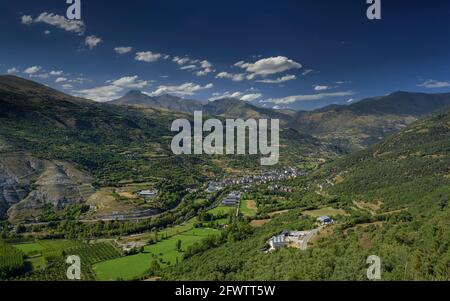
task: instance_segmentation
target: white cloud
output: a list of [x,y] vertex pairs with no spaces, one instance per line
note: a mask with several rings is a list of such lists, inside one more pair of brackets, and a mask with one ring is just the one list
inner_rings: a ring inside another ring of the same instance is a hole
[[304,76],[305,76],[313,72],[315,70],[311,69],[307,69],[303,71],[302,74]]
[[135,58],[135,60],[139,61],[148,62],[146,63],[158,61],[162,56],[162,55],[158,53],[154,53],[150,51],[145,51],[147,52],[137,52]]
[[448,81],[447,81],[428,80],[424,82],[418,85],[418,86],[427,88],[432,89],[443,88],[450,87],[450,82]]
[[67,80],[67,78],[63,77],[58,77],[57,79],[56,77],[55,83],[57,83],[66,82]]
[[302,65],[286,57],[282,56],[275,57],[271,57],[259,60],[254,63],[247,63],[243,61],[237,62],[235,66],[246,70],[249,74],[248,79],[252,79],[256,76],[265,76],[284,72],[289,70],[296,69],[301,69]]
[[51,31],[50,30],[46,30],[45,29],[44,34],[47,35],[51,34]]
[[9,69],[8,68],[7,73],[10,74],[18,73],[20,71],[15,67]]
[[312,101],[321,100],[325,98],[351,96],[355,94],[354,92],[350,91],[345,91],[345,92],[323,93],[307,95],[297,95],[281,98],[264,100],[263,102],[265,102],[277,104],[289,104],[294,103],[298,101]]
[[41,70],[41,67],[39,66],[31,66],[33,67],[29,67],[25,69],[24,73],[30,75],[31,75],[35,74]]
[[[141,89],[146,87],[149,81],[139,80],[137,75],[133,76],[127,76],[114,80],[110,80],[106,82],[108,85],[77,91],[75,95],[100,102],[104,102],[119,98],[125,89]],[[75,80],[71,80],[68,82],[75,82]]]
[[58,28],[63,29],[68,32],[77,33],[75,34],[83,35],[85,31],[85,25],[83,21],[77,20],[69,20],[63,16],[51,13],[44,12],[40,14],[37,18],[33,20],[31,16],[22,16],[22,23],[26,24],[37,23],[45,23],[49,25],[54,26]]
[[181,85],[161,85],[154,91],[150,93],[147,93],[151,96],[156,96],[164,94],[173,94],[183,96],[187,96],[194,95],[196,92],[204,90],[213,88],[213,84],[211,83],[208,84],[204,86],[192,83],[185,83]]
[[240,99],[244,101],[253,101],[258,99],[262,97],[262,94],[258,93],[254,93],[256,94],[251,94],[243,95]]
[[125,54],[130,52],[134,49],[131,47],[115,47],[114,50],[117,54]]
[[33,23],[33,18],[29,15],[23,15],[21,18],[21,23],[27,25],[31,25],[29,24]]
[[201,67],[206,69],[207,68],[212,68],[212,64],[208,61],[207,60],[203,60],[201,63]]
[[219,78],[224,79],[222,78],[230,79],[233,81],[238,82],[243,81],[245,78],[245,74],[241,73],[242,74],[236,74],[225,72],[221,72],[216,75],[216,78]]
[[210,73],[214,71],[213,70],[209,68],[207,68],[196,72],[195,74],[200,77],[203,76],[205,76]]
[[123,77],[113,81],[109,81],[111,84],[118,87],[136,89],[140,89],[144,88],[148,85],[148,81],[143,80],[139,80],[137,75],[133,76],[129,76]]
[[117,98],[121,96],[118,94],[124,90],[124,88],[112,85],[106,85],[108,86],[103,86],[94,88],[81,90],[76,93],[77,96],[93,100],[100,102],[104,102],[112,100]]
[[224,93],[213,93],[211,99],[210,97],[209,101],[214,101],[219,99],[228,98],[233,98],[245,101],[252,101],[258,99],[263,95],[259,93],[249,94],[244,94],[241,92],[228,92],[228,91]]
[[91,50],[97,46],[102,42],[102,39],[94,35],[86,37],[85,41],[85,45],[89,47],[90,51]]
[[217,92],[212,94],[212,97],[208,100],[210,101],[214,101],[219,99],[228,98],[235,98],[240,99],[242,95],[242,93],[240,92],[227,92],[229,91],[222,93],[217,93]]
[[70,84],[63,84],[62,87],[63,89],[68,90],[72,89],[74,87]]
[[59,76],[63,74],[63,71],[59,70],[54,70],[50,72],[50,75],[55,76]]
[[203,69],[197,72],[196,71],[196,75],[200,77],[201,76],[205,76],[210,73],[214,72],[215,70],[212,69],[213,66],[209,61],[205,60],[204,60],[200,62],[200,64],[201,68]]
[[270,84],[276,84],[283,83],[288,81],[295,80],[297,77],[294,75],[288,75],[275,79],[270,79],[258,80],[257,82],[265,83]]
[[183,57],[183,58],[176,56],[171,60],[174,62],[180,65],[183,65],[191,61],[188,57]]
[[347,100],[347,103],[351,103],[355,101],[353,100],[355,99],[351,98]]
[[322,91],[330,89],[330,87],[325,85],[315,85],[314,88],[315,91]]
[[197,69],[197,66],[195,65],[188,65],[180,67],[180,70],[192,70]]

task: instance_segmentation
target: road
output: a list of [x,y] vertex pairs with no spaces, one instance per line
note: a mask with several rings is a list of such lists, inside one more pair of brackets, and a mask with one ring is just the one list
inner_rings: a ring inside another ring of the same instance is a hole
[[[149,214],[138,217],[111,218],[107,217],[94,219],[86,219],[76,220],[77,222],[86,223],[94,223],[104,221],[102,222],[113,221],[134,221],[145,220],[153,218],[160,216],[165,213],[169,212],[172,213],[176,211],[183,203],[186,199],[184,197],[178,204],[175,208],[169,210],[158,213],[153,213]],[[35,223],[30,223],[22,224],[25,226],[44,226],[49,224],[53,222],[37,222]]]
[[301,246],[300,244],[300,249],[304,251],[305,250],[307,249],[307,245],[311,238],[315,235],[322,229],[325,227],[323,226],[320,227],[315,229],[314,229],[308,232],[308,233],[302,241]]

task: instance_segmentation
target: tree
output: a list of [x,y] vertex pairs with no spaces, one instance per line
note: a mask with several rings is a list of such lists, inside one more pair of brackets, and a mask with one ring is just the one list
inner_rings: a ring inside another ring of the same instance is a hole
[[180,241],[179,239],[176,244],[176,250],[180,252],[183,251],[181,249],[182,243],[181,239]]

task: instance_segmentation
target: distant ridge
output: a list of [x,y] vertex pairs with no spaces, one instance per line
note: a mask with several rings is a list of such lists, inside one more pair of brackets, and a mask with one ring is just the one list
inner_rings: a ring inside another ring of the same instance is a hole
[[349,105],[333,105],[310,112],[298,112],[290,125],[301,132],[309,133],[319,138],[323,138],[329,141],[351,150],[364,148],[394,133],[415,121],[426,116],[431,113],[444,108],[450,106],[450,93],[432,94],[399,91],[386,96],[377,97],[364,99],[359,102]]
[[202,102],[195,100],[185,99],[167,94],[164,94],[160,96],[150,96],[141,92],[137,90],[132,90],[127,93],[122,97],[118,99],[109,102],[109,103],[117,105],[137,106],[144,107],[160,109],[165,109],[186,112],[190,113],[194,111],[202,108]]

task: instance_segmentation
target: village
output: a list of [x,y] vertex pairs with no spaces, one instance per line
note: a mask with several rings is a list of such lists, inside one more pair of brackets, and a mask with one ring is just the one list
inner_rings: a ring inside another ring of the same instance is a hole
[[[212,193],[223,189],[232,186],[240,185],[244,189],[248,189],[253,185],[257,185],[266,184],[272,182],[285,180],[292,179],[296,178],[300,176],[306,176],[307,172],[303,171],[299,171],[293,167],[288,167],[278,171],[270,171],[264,172],[260,174],[254,175],[250,175],[242,177],[232,177],[214,181],[211,181],[206,189],[207,193]],[[271,186],[271,188],[275,188],[275,186]]]

